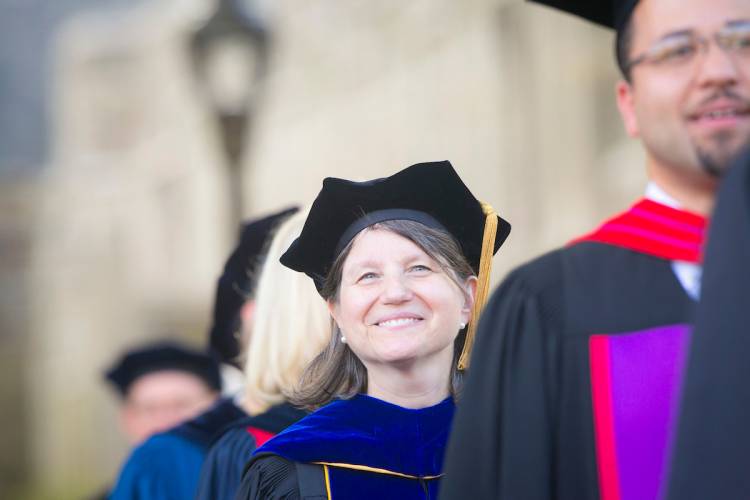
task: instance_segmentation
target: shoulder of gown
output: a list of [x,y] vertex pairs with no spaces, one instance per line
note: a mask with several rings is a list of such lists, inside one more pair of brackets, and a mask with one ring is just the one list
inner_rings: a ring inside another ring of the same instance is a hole
[[273,454],[258,454],[247,465],[236,499],[241,500],[299,500],[300,496],[295,463]]
[[209,450],[202,467],[196,496],[196,500],[212,500],[233,499],[239,485],[245,463],[251,458],[253,452],[256,448],[256,442],[252,435],[246,430],[245,426],[235,426],[223,434]]
[[550,472],[547,468],[549,447],[549,432],[552,427],[549,405],[550,387],[554,385],[555,369],[554,345],[560,341],[564,311],[559,298],[564,287],[564,263],[568,250],[558,250],[542,256],[510,273],[493,295],[482,314],[467,378],[458,408],[446,457],[446,476],[441,485],[441,498],[461,500],[466,499],[517,498],[517,494],[523,492],[523,498],[536,499],[553,498]]
[[[596,475],[592,432],[586,425],[591,411],[585,389],[590,383],[589,371],[577,369],[588,366],[588,334],[637,331],[648,326],[678,323],[689,315],[690,300],[674,276],[669,261],[621,248],[594,242],[582,242],[544,255],[514,270],[495,291],[481,317],[469,369],[454,423],[446,459],[446,477],[441,486],[441,498],[450,500],[508,498],[547,499],[557,497],[563,487],[580,495],[565,498],[594,498],[597,483],[584,480]],[[560,462],[556,446],[561,437],[575,432],[592,441],[579,443],[576,453],[581,465]],[[560,419],[560,403],[563,399],[571,405],[565,407],[566,421]],[[573,478],[568,467],[581,476]]]
[[126,462],[110,496],[112,500],[138,499],[142,500],[157,499],[175,499],[184,497],[185,495],[192,496],[194,484],[189,480],[200,468],[203,458],[203,450],[193,443],[185,439],[165,433],[155,435],[134,450]]
[[272,434],[276,434],[306,415],[304,411],[298,410],[288,403],[283,403],[272,407],[262,414],[245,418],[234,422],[214,444],[209,451],[201,472],[196,500],[233,500],[240,485],[245,465],[251,458],[258,445],[255,436],[249,431],[248,427],[253,427]]

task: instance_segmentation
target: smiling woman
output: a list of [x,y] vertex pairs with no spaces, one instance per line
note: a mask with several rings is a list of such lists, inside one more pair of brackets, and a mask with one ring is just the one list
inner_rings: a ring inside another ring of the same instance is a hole
[[509,234],[510,226],[471,194],[448,162],[416,164],[388,178],[359,182],[328,178],[313,205],[301,234],[282,257],[282,263],[311,277],[330,310],[333,325],[329,344],[307,368],[291,400],[316,411],[259,448],[248,465],[238,498],[411,498],[435,498],[442,471],[442,459],[467,354],[486,288],[491,258]]
[[[345,247],[333,263],[320,293],[331,305],[333,316],[338,318],[334,324],[336,329],[327,348],[308,368],[293,400],[299,405],[315,409],[338,397],[348,398],[360,393],[374,394],[367,373],[387,371],[389,361],[399,368],[396,373],[417,371],[432,358],[419,356],[419,351],[429,347],[430,343],[420,344],[422,330],[429,334],[446,332],[442,320],[445,314],[457,313],[461,316],[445,322],[454,347],[450,353],[449,392],[456,398],[464,373],[458,369],[458,356],[463,350],[470,307],[473,302],[476,278],[459,245],[449,233],[409,220],[387,220],[366,228]],[[366,328],[364,338],[349,318],[363,307]],[[446,292],[457,304],[434,303],[439,292]],[[417,350],[413,353],[398,353],[409,346]],[[402,406],[413,406],[416,401],[404,401]],[[363,301],[358,309],[357,301]]]

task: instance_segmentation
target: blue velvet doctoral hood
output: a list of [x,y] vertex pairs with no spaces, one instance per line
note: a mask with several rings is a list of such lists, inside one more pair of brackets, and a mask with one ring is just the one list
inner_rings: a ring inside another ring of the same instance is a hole
[[437,476],[442,472],[443,459],[455,406],[451,397],[434,406],[417,410],[404,408],[366,395],[358,395],[348,400],[339,400],[329,404],[306,417],[279,434],[257,450],[255,454],[272,453],[296,462],[311,463],[345,464],[369,467],[418,477]]

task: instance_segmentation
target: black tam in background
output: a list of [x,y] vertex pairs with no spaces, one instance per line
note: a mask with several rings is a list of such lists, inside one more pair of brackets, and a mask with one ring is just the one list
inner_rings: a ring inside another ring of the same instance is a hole
[[268,216],[243,224],[239,243],[227,260],[222,274],[218,280],[213,310],[213,319],[209,332],[208,351],[221,362],[231,364],[241,369],[240,356],[242,347],[239,339],[241,323],[240,312],[246,301],[250,299],[255,290],[256,273],[260,266],[267,246],[279,224],[298,210],[295,206]]

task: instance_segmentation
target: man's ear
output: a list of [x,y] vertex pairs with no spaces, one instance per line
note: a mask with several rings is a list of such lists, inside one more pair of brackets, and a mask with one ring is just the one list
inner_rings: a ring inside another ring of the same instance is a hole
[[624,80],[619,80],[616,86],[617,105],[627,134],[633,138],[638,138],[640,134],[637,117],[635,110],[633,90],[632,84]]
[[137,436],[139,431],[137,423],[138,418],[135,411],[127,401],[123,401],[118,413],[120,427],[125,435],[127,436],[129,442],[133,445],[137,444]]

